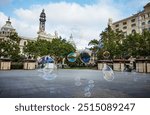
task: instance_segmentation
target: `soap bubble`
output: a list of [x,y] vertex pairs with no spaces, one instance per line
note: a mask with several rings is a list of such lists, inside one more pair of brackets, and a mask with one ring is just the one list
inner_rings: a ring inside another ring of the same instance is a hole
[[76,77],[75,80],[75,85],[77,86],[81,86],[82,83],[81,82],[80,77]]
[[104,52],[103,53],[103,57],[107,59],[110,57],[110,52],[106,51]]
[[92,84],[87,85],[90,87],[88,88],[92,88],[96,85]]
[[44,73],[43,77],[42,75],[43,79],[48,80],[53,80],[58,76],[54,73]]
[[114,78],[114,72],[113,71],[108,65],[104,64],[104,66],[102,70],[104,79],[108,81],[112,81]]
[[67,60],[70,62],[75,62],[77,57],[77,54],[73,52],[69,54],[68,53]]
[[76,81],[78,82],[75,82],[76,87],[77,86],[81,86],[82,83],[80,81]]
[[89,80],[88,83],[89,88],[93,88],[95,85],[94,84],[94,80]]
[[48,80],[54,80],[57,76],[54,72],[57,68],[55,64],[54,63],[53,57],[52,59],[50,56],[45,56],[41,57],[38,61],[38,66],[39,70],[38,68],[39,77],[40,75],[43,79]]
[[90,84],[94,84],[94,80],[89,80],[88,83]]
[[84,89],[85,93],[86,92],[90,91],[90,87],[88,86],[87,85]]
[[87,91],[89,92],[85,92],[84,95],[86,97],[90,97],[91,96],[91,92]]
[[80,58],[83,63],[89,63],[90,59],[90,55],[89,52],[85,51],[84,51],[80,53]]

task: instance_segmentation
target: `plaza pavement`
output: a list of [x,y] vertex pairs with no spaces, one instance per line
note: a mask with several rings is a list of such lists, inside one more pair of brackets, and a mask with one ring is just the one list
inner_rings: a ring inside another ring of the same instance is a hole
[[[59,69],[54,71],[54,73],[57,77],[55,79],[51,80],[45,80],[40,73],[36,70],[14,70],[0,71],[0,97],[3,98],[82,98],[84,97],[99,98],[150,98],[150,74],[130,72],[113,72],[115,73],[115,77],[113,81],[106,81],[103,77],[103,73],[99,70],[79,70],[63,69]],[[90,95],[87,96],[85,91],[88,85],[90,80],[94,81],[93,86],[94,87],[90,89]],[[77,79],[79,79],[81,84],[78,86],[75,85]]]

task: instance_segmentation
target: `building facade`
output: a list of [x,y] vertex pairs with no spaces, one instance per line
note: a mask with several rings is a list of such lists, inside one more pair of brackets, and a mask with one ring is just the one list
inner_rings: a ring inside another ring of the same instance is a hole
[[146,29],[150,31],[150,2],[144,6],[144,10],[127,18],[123,19],[113,23],[111,18],[110,20],[109,18],[108,25],[110,25],[114,31],[121,31],[125,34],[123,35],[128,35],[134,33],[134,32],[141,33],[142,33],[143,30]]

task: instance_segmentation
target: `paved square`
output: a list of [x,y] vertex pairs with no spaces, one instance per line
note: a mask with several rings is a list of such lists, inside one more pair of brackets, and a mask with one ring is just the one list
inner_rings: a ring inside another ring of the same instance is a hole
[[[105,80],[101,71],[99,70],[75,70],[59,69],[55,71],[56,78],[52,80],[45,80],[37,70],[16,70],[0,71],[0,97],[9,98],[80,98],[85,97],[104,98],[111,98],[115,97],[120,98],[125,97],[133,97],[135,98],[146,97],[150,98],[150,74],[141,73],[123,72],[114,72],[115,76],[114,80],[110,82]],[[92,88],[89,88],[89,82],[92,82]],[[80,83],[75,82],[78,78],[80,81]]]

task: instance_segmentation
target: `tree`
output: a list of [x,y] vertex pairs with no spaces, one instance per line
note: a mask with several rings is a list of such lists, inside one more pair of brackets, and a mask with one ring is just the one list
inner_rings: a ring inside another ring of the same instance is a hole
[[69,42],[64,39],[60,38],[55,38],[57,39],[53,39],[51,42],[49,41],[38,39],[37,41],[33,41],[31,42],[30,40],[26,46],[24,46],[24,53],[29,56],[29,55],[32,56],[36,57],[39,56],[49,55],[55,57],[56,61],[57,60],[63,61],[61,60],[66,57],[69,53],[74,51],[76,50],[73,46],[73,45],[69,43]]
[[20,54],[19,56],[20,51],[19,44],[21,39],[19,37],[17,33],[11,33],[10,36],[7,37],[7,39],[2,39],[0,43],[0,56],[2,57],[3,55],[3,57],[12,59],[12,61],[19,61],[20,57]]
[[115,58],[119,58],[122,57],[122,53],[120,52],[122,52],[121,48],[122,42],[124,38],[124,36],[122,32],[120,31],[116,31],[116,32],[112,30],[112,29],[108,24],[108,27],[104,30],[106,31],[104,31],[100,34],[102,41],[104,45],[103,50],[102,48],[103,52],[106,51],[110,52],[110,57],[111,59]]
[[124,39],[122,46],[122,50],[124,53],[124,55],[129,56],[127,57],[132,56],[137,57],[142,56],[147,57],[145,56],[150,56],[150,32],[146,30],[145,29],[142,33],[142,34],[137,33],[133,33],[127,36],[126,39]]

